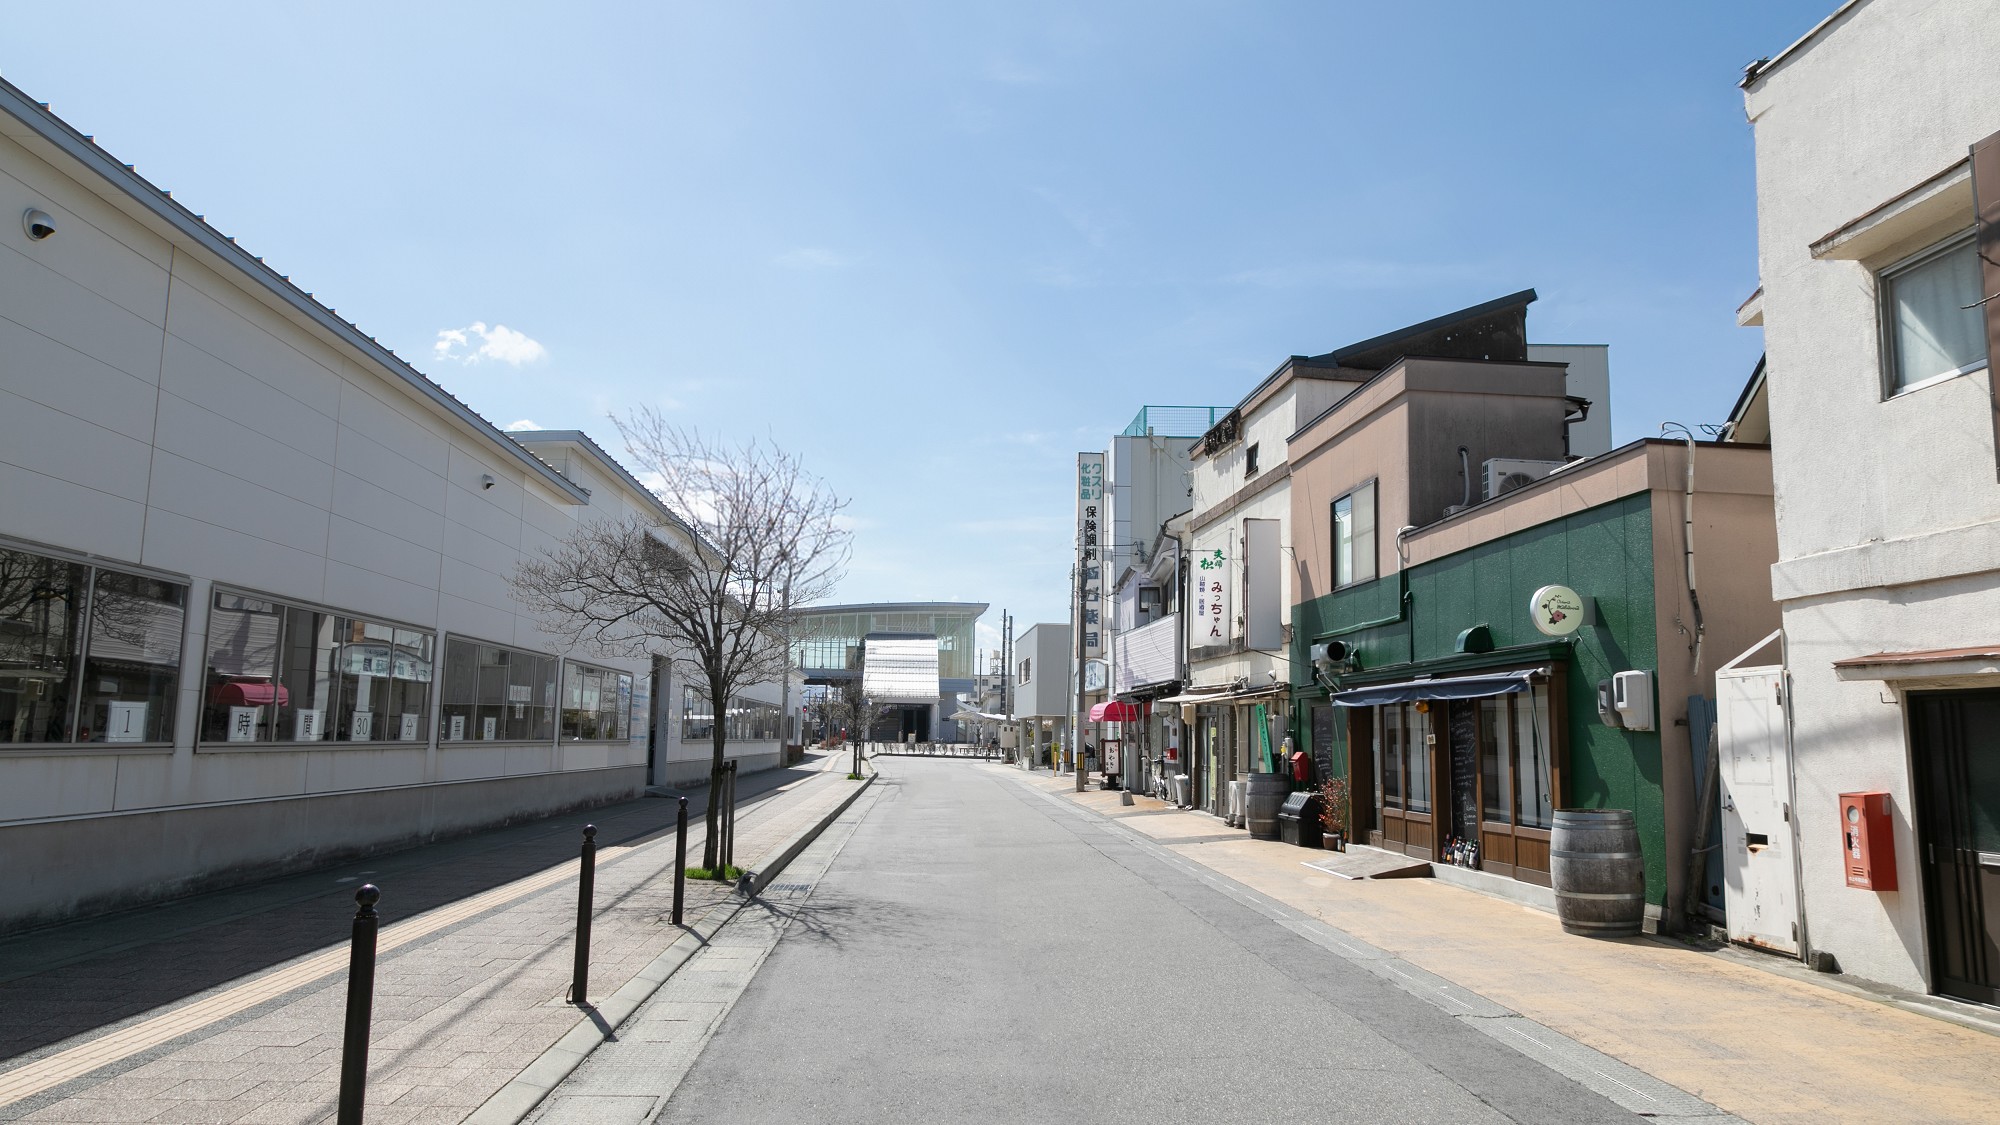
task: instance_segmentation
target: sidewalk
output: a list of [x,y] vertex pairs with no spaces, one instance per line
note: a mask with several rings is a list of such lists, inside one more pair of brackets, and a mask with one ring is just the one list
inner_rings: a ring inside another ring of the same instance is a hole
[[[713,914],[738,901],[722,884],[689,882],[685,928],[670,926],[675,802],[654,798],[212,895],[0,942],[0,1052],[0,1121],[73,1122],[129,1121],[302,1123],[332,1120],[337,1085],[353,887],[370,880],[383,890],[369,1073],[369,1122],[460,1122],[579,1023],[579,1009],[565,1002],[572,958],[579,828],[586,818],[599,825],[591,973],[592,1000],[612,995]],[[831,757],[743,778],[736,850],[738,865],[755,870],[854,791]],[[689,863],[700,863],[702,800],[690,799]]]
[[1429,879],[1345,880],[1301,865],[1325,853],[1254,839],[1205,813],[1180,811],[1144,796],[1123,807],[1116,791],[1073,792],[1073,779],[1006,769],[1008,775],[1089,810],[1206,867],[1752,1122],[1888,1121],[1985,1122],[2000,1116],[2000,1038],[1742,962],[1731,952],[1705,952],[1662,937],[1603,940],[1565,935],[1552,914]]

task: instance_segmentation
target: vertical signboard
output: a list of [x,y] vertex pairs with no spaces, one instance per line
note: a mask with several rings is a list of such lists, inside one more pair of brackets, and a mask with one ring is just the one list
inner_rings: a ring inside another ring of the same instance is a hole
[[1190,649],[1227,646],[1230,634],[1228,573],[1229,564],[1226,552],[1219,547],[1196,552],[1192,569],[1194,611],[1190,614],[1188,642]]
[[1246,519],[1245,523],[1244,546],[1245,560],[1245,647],[1252,650],[1275,651],[1282,648],[1282,586],[1280,521],[1273,519]]
[[1083,657],[1087,661],[1102,656],[1104,636],[1101,618],[1104,561],[1101,549],[1100,530],[1104,509],[1105,459],[1103,453],[1078,453],[1077,458],[1077,486],[1078,566]]

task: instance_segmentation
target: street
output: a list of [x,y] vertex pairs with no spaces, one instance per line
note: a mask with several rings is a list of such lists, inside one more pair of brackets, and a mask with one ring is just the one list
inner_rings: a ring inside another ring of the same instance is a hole
[[999,768],[946,760],[885,759],[877,798],[790,924],[658,1119],[665,1121],[1267,1121],[1272,1119],[1589,1122],[1631,1119],[1633,1114],[1226,894],[1104,820],[1052,802]]

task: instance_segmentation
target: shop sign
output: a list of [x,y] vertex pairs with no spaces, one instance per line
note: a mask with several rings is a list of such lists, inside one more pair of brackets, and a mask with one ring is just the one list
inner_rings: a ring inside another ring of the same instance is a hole
[[1228,643],[1230,627],[1229,616],[1228,560],[1225,552],[1219,548],[1197,553],[1194,563],[1194,606],[1190,621],[1190,647],[1224,646]]
[[1103,453],[1078,453],[1077,458],[1077,569],[1079,596],[1079,617],[1077,625],[1081,631],[1085,660],[1102,655],[1104,637],[1101,623],[1102,587],[1101,518],[1104,513],[1105,462]]
[[1572,635],[1584,622],[1584,601],[1573,589],[1560,585],[1547,585],[1536,590],[1531,598],[1529,608],[1532,622],[1538,631],[1548,636],[1561,637]]

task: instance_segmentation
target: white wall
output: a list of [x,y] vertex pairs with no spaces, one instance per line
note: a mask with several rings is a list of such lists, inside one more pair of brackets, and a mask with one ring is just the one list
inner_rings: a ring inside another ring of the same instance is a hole
[[[587,477],[593,499],[587,507],[522,462],[498,433],[466,424],[236,273],[233,268],[79,166],[62,169],[13,140],[0,137],[0,210],[13,217],[32,205],[56,216],[58,234],[32,243],[13,220],[0,226],[0,535],[19,545],[159,571],[190,586],[174,744],[140,749],[39,744],[0,747],[0,826],[256,802],[494,778],[631,770],[644,761],[643,717],[632,741],[438,746],[434,716],[441,684],[434,681],[422,743],[197,746],[210,589],[220,583],[341,613],[561,655],[510,595],[506,576],[524,556],[554,542],[581,518],[634,512],[638,499],[607,477]],[[585,652],[587,661],[647,676],[645,662]],[[505,798],[489,809],[494,820],[511,814]],[[208,859],[186,856],[189,876]]]
[[[1775,63],[1745,94],[1756,139],[1759,241],[1780,552],[1773,588],[1782,601],[1792,674],[1803,895],[1814,945],[1834,953],[1848,973],[1905,987],[1925,987],[1925,931],[1915,853],[1904,712],[1887,684],[1836,682],[1831,661],[1871,653],[1992,643],[2000,620],[2000,539],[1994,535],[2000,512],[1988,374],[1967,375],[1883,401],[1875,270],[1938,237],[1935,225],[1886,242],[1861,260],[1813,257],[1812,244],[1965,159],[1969,144],[2000,130],[2000,24],[1987,0],[1875,0],[1855,6],[1804,48]],[[1879,894],[1845,887],[1834,817],[1837,793],[1872,788],[1889,790],[1897,825],[1901,891]],[[1947,226],[1971,228],[1970,208]]]

